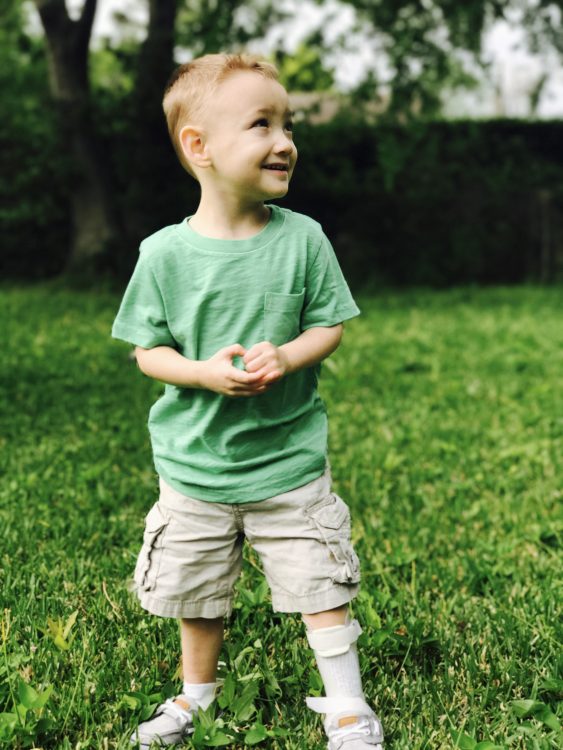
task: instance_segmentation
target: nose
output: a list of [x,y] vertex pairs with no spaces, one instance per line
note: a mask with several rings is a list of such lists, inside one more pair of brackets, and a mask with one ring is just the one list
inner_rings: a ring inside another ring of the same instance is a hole
[[279,154],[283,154],[289,156],[296,152],[296,148],[294,143],[292,139],[282,130],[280,130],[276,138],[276,141],[274,149],[275,153]]

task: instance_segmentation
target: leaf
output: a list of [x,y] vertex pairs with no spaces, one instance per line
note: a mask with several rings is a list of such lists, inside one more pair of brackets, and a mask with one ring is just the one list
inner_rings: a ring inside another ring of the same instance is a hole
[[359,598],[359,602],[363,609],[363,621],[368,625],[377,629],[381,628],[381,619],[374,605],[372,598],[365,590]]
[[455,747],[461,750],[475,750],[477,744],[475,739],[461,732],[457,731],[452,731],[451,734],[455,744]]
[[540,702],[529,699],[527,700],[515,700],[511,703],[513,711],[518,718],[526,718],[530,716],[533,716],[536,711],[542,708],[544,704]]
[[563,694],[563,680],[556,678],[550,678],[543,681],[539,686],[539,690],[542,692],[552,693],[558,696]]
[[488,740],[483,741],[479,742],[475,745],[475,750],[503,750],[502,746],[497,745],[492,742]]
[[144,706],[140,712],[139,716],[140,722],[145,721],[149,719],[153,714],[155,710],[159,703],[149,703]]
[[245,743],[249,745],[253,745],[263,741],[268,737],[267,729],[261,724],[257,723],[246,733],[245,738]]
[[16,727],[17,723],[17,715],[14,713],[0,713],[0,740],[10,740],[14,738],[14,731]]
[[543,704],[541,705],[543,706],[534,713],[535,718],[539,720],[547,726],[554,731],[558,732],[561,728],[560,723],[557,717],[550,709],[547,705]]
[[560,723],[557,717],[545,703],[528,699],[530,700],[520,700],[512,701],[512,708],[517,717],[524,718],[533,717],[540,721],[554,731],[560,731]]
[[229,672],[225,679],[222,690],[217,699],[219,705],[222,709],[229,707],[233,703],[235,695],[235,689],[236,683],[234,675]]
[[122,696],[121,701],[121,705],[123,705],[127,708],[131,710],[136,710],[147,702],[146,696],[142,694],[138,693],[127,693]]
[[255,590],[255,594],[254,599],[256,604],[262,604],[266,602],[268,598],[270,589],[266,579],[263,579],[260,583]]
[[240,666],[241,662],[246,655],[253,653],[253,649],[251,646],[247,646],[240,651],[237,656],[234,660],[234,666],[237,671]]
[[210,747],[215,747],[227,745],[233,743],[233,737],[230,737],[224,732],[220,730],[213,735],[210,739],[206,740],[206,745]]
[[35,709],[42,709],[46,704],[49,698],[53,691],[53,685],[49,685],[43,692],[39,694],[34,706]]
[[387,629],[383,629],[378,631],[373,635],[372,640],[372,644],[375,648],[382,646],[385,641],[391,636],[391,632]]
[[69,617],[66,622],[64,626],[63,633],[63,637],[66,641],[70,632],[76,621],[78,613],[78,610],[75,610]]
[[19,678],[17,690],[18,692],[18,697],[22,705],[27,709],[33,709],[36,701],[39,697],[37,692],[29,685]]
[[245,687],[241,695],[235,699],[232,708],[235,718],[241,721],[246,721],[251,717],[255,710],[253,703],[259,691],[259,687],[257,682],[250,682]]
[[61,618],[54,619],[50,618],[47,619],[47,629],[41,629],[51,637],[55,644],[60,650],[65,651],[69,650],[72,644],[73,638],[68,638],[69,634],[75,623],[78,614],[78,610],[75,610],[69,617],[64,624]]

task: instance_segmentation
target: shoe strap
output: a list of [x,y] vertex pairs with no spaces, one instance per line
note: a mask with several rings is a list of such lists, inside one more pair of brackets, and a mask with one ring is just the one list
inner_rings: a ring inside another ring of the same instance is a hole
[[374,715],[373,709],[369,706],[363,698],[357,697],[306,697],[306,703],[309,708],[318,713],[327,714],[348,712],[352,715],[360,714],[370,716]]
[[191,720],[193,716],[194,711],[197,710],[197,703],[192,699],[188,700],[182,696],[178,696],[190,704],[190,710],[186,710],[179,705],[175,703],[175,699],[170,698],[166,700],[162,707],[162,712],[182,721]]
[[369,719],[361,717],[357,723],[334,729],[330,732],[329,736],[331,740],[342,740],[347,737],[369,736],[371,733],[371,725]]

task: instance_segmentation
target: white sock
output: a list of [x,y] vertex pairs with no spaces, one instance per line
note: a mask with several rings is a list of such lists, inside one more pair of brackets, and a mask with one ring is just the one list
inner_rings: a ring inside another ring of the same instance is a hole
[[218,683],[200,683],[202,684],[184,682],[183,687],[183,695],[189,698],[193,698],[204,710],[208,708],[215,698],[215,689]]
[[[324,684],[326,697],[364,697],[362,686],[356,643],[352,643],[347,652],[338,656],[324,657],[314,651],[318,666]],[[335,632],[346,627],[342,625],[322,629],[322,632]]]

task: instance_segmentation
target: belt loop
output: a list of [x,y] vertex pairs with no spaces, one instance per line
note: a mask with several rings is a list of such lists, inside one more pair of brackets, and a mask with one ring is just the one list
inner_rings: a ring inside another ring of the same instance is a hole
[[243,532],[244,530],[244,521],[240,510],[236,504],[232,504],[231,507],[233,515],[238,531]]

